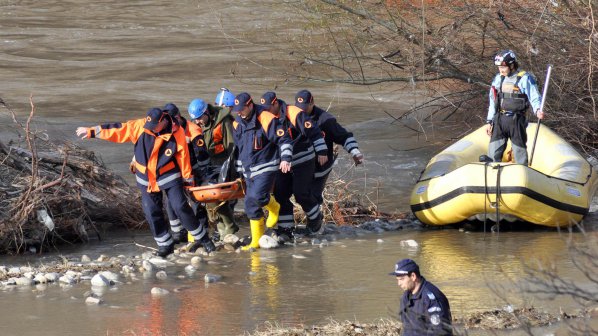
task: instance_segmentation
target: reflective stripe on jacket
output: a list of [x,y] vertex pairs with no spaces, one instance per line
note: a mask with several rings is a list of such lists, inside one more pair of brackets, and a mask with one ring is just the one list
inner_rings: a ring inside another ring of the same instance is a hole
[[316,178],[321,177],[329,173],[334,163],[334,143],[342,145],[345,150],[352,155],[353,155],[359,151],[358,144],[352,133],[343,128],[331,114],[316,106],[314,106],[311,118],[317,125],[323,134],[327,149],[328,162],[324,166],[320,166],[316,161],[316,169],[315,176]]

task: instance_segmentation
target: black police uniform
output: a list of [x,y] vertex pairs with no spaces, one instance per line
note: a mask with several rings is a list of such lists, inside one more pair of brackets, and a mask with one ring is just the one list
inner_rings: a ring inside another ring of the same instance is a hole
[[403,324],[402,329],[402,336],[408,336],[431,335],[452,335],[452,331],[451,322],[452,318],[449,303],[445,295],[435,286],[421,277],[422,281],[419,291],[413,295],[410,291],[406,291],[403,295],[401,301],[401,306],[399,312],[399,317]]

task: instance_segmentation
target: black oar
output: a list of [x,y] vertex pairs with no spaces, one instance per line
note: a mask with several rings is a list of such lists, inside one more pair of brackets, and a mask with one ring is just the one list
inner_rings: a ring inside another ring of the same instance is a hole
[[[550,75],[551,73],[552,65],[548,65],[548,66],[545,83],[543,90],[542,98],[540,107],[539,111],[543,111],[544,106],[547,94],[547,90],[548,88]],[[531,167],[532,163],[537,139],[541,123],[541,119],[538,118],[537,128],[535,134],[533,142],[531,154],[529,162],[529,166]]]

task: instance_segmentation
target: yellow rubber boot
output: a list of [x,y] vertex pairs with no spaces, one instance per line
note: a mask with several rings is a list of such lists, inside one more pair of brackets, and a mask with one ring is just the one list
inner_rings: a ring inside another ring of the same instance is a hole
[[266,225],[268,228],[272,228],[276,226],[279,218],[280,205],[275,199],[272,195],[269,202],[264,208],[269,211],[268,212],[268,216],[266,221]]
[[251,242],[250,244],[242,247],[241,249],[244,251],[250,250],[252,248],[256,249],[259,248],[259,240],[264,233],[265,231],[264,222],[264,218],[259,218],[261,219],[254,220],[250,220]]

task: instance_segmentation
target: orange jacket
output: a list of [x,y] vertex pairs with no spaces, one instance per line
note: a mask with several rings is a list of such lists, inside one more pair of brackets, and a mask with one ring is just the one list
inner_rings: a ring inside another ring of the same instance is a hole
[[181,177],[185,185],[193,185],[193,180],[189,149],[187,145],[185,131],[179,127],[173,132],[170,127],[162,134],[157,135],[144,128],[145,118],[119,123],[102,124],[88,129],[88,138],[98,138],[118,143],[133,142],[134,147],[136,166],[136,180],[139,188],[146,188],[147,192],[158,192],[180,182]]

